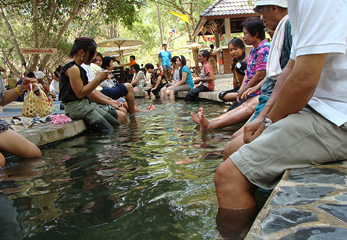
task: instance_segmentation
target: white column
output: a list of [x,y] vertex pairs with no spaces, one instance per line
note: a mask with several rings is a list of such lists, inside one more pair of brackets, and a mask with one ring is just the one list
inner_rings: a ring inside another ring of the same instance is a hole
[[231,39],[231,29],[230,22],[230,18],[226,18],[224,19],[225,23],[224,25],[225,27],[225,33],[226,43],[228,43]]

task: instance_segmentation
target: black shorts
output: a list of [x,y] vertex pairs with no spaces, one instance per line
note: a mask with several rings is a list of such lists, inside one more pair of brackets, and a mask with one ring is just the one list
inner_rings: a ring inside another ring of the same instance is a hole
[[109,88],[102,88],[104,89],[100,92],[107,96],[115,100],[116,100],[121,97],[123,97],[128,93],[128,89],[126,87],[123,83],[117,83],[116,86]]
[[[155,95],[159,94],[157,93],[160,92],[161,89],[164,85],[165,84],[160,84],[156,89],[151,92]],[[150,95],[151,89],[147,89],[149,90],[146,90],[148,94],[149,95]]]

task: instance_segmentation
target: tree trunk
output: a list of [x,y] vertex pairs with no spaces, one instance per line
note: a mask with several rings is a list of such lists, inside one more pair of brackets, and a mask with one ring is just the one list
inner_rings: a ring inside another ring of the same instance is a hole
[[156,5],[157,9],[157,13],[158,17],[159,28],[161,39],[161,46],[162,46],[164,42],[163,31],[161,23],[161,18],[160,13],[159,4]]
[[[56,48],[58,45],[61,38],[63,34],[66,30],[73,18],[76,14],[79,8],[80,8],[80,4],[81,0],[76,0],[76,3],[73,9],[70,13],[70,15],[66,22],[64,23],[59,32],[53,44],[52,44],[51,48]],[[39,69],[41,72],[46,66],[46,65],[51,58],[52,56],[52,54],[46,54],[44,58],[42,60]]]
[[46,29],[45,34],[42,39],[41,44],[41,48],[44,48],[47,42],[50,30],[52,26],[52,24],[54,17],[55,12],[58,6],[58,4],[56,0],[55,0],[54,5],[52,9],[49,23]]
[[3,58],[10,70],[10,72],[14,73],[12,74],[19,78],[21,77],[21,74],[9,60],[7,55],[6,55],[4,51],[3,52]]
[[[14,46],[16,52],[21,62],[21,65],[25,64],[25,60],[23,55],[20,53],[20,49],[16,38],[14,34],[13,30],[9,22],[8,21],[4,12],[2,8],[1,10],[1,13],[2,17],[4,20],[6,26],[9,32],[10,39],[11,39]],[[11,69],[14,73],[16,75],[20,75],[19,71],[11,64],[8,64],[12,66]]]
[[[38,48],[39,44],[38,37],[39,37],[38,26],[38,0],[34,0],[33,3],[33,18],[34,36],[34,47],[37,48]],[[31,59],[30,63],[26,68],[25,73],[31,72],[35,70],[38,64],[40,56],[38,55],[40,54],[34,54],[33,58]]]

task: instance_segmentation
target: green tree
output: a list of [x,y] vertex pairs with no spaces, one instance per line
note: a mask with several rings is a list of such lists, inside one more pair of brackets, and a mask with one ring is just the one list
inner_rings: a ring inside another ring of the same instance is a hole
[[[66,42],[72,42],[74,38],[80,36],[80,34],[96,29],[98,25],[105,23],[120,22],[126,26],[130,26],[136,21],[136,9],[144,5],[143,0],[112,0],[108,1],[92,0],[77,0],[73,1],[69,0],[53,0],[43,1],[36,0],[26,1],[11,0],[9,1],[0,1],[1,13],[0,11],[1,18],[6,28],[6,34],[1,34],[4,37],[1,48],[9,51],[3,51],[4,60],[8,62],[13,73],[19,77],[21,72],[18,69],[18,65],[23,66],[26,73],[34,70],[38,67],[39,71],[45,69],[52,56],[48,54],[41,56],[37,54],[30,56],[25,56],[20,53],[20,48],[30,47],[39,48],[57,48],[66,54]],[[9,60],[8,52],[15,56],[21,64],[12,64]],[[71,23],[74,27],[79,26],[78,28],[69,28]]]
[[[187,35],[190,42],[196,42],[196,37],[192,35],[196,25],[197,24],[199,20],[199,15],[213,2],[210,0],[156,0],[148,0],[150,1],[163,6],[165,7],[167,11],[172,11],[180,13],[186,15],[188,15],[189,19],[188,22],[183,22],[185,23],[186,31],[185,31]],[[193,49],[193,56],[195,60],[195,64],[197,70],[198,68],[198,62],[196,61],[197,57],[197,49]]]

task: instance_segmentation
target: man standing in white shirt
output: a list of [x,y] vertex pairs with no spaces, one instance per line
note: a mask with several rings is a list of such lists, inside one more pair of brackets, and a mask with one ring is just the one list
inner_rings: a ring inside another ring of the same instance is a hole
[[[345,92],[347,88],[347,56],[346,52],[347,32],[347,0],[337,0],[332,4],[326,4],[325,0],[297,0],[288,2],[288,13],[292,28],[293,44],[291,58],[277,81],[275,88],[270,98],[259,116],[245,128],[244,140],[246,144],[224,161],[217,169],[215,176],[215,183],[217,196],[220,208],[218,214],[222,217],[228,217],[230,221],[240,222],[240,218],[225,214],[240,208],[246,212],[241,218],[250,218],[256,211],[256,202],[253,194],[257,188],[272,189],[276,186],[283,172],[289,169],[300,168],[346,159],[347,155],[346,141],[347,137],[347,96]],[[258,0],[257,2],[268,2],[272,0]]]

